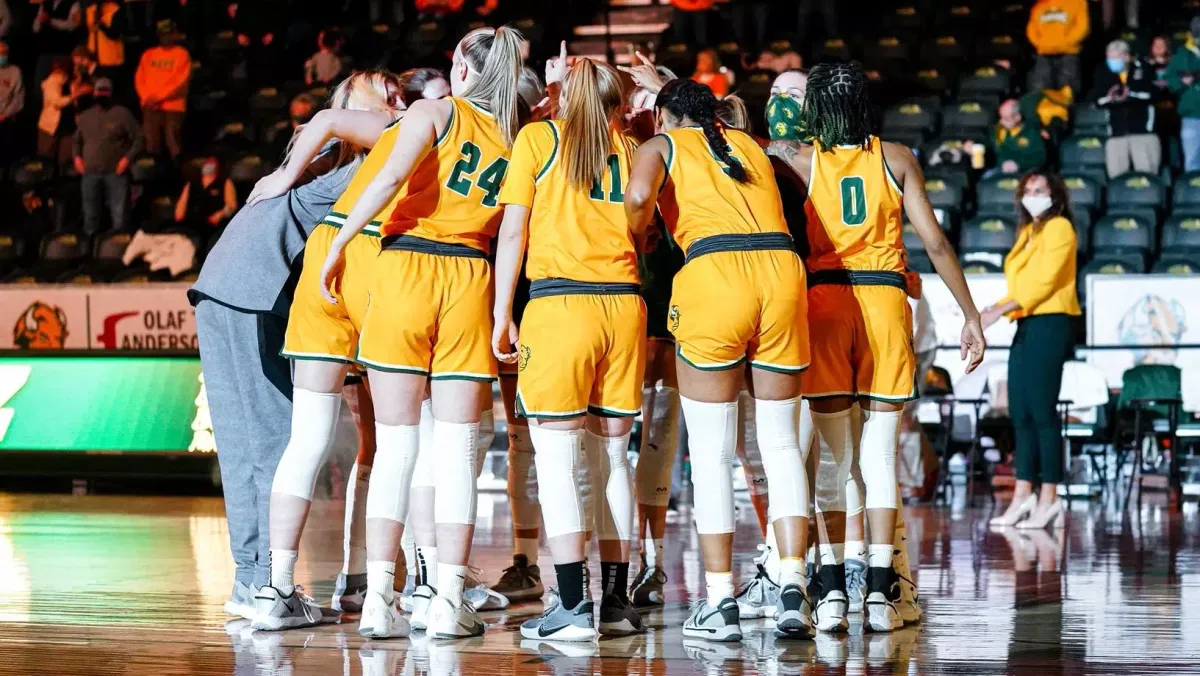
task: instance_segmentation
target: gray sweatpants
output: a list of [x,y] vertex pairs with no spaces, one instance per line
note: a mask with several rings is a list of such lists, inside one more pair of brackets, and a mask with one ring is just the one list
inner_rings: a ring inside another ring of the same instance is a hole
[[241,311],[204,297],[197,305],[195,312],[202,368],[220,466],[232,556],[236,566],[236,580],[245,584],[265,585],[269,583],[269,501],[274,473],[290,437],[292,382],[289,362],[280,355],[287,320],[271,313]]

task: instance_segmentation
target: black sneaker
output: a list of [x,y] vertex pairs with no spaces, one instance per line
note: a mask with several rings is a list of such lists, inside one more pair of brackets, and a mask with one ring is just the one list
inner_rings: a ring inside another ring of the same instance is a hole
[[818,599],[814,610],[814,623],[817,630],[826,632],[839,631],[846,631],[848,627],[847,615],[848,607],[844,564],[821,566],[809,587],[810,598]]
[[864,628],[870,631],[889,632],[904,626],[897,607],[901,594],[898,576],[892,567],[871,567],[866,570],[865,611]]

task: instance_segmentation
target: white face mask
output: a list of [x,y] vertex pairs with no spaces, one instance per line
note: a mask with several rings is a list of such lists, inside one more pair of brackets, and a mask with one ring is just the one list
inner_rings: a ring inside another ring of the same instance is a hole
[[1022,205],[1035,219],[1039,217],[1052,207],[1052,197],[1043,195],[1039,196],[1027,195],[1022,198]]

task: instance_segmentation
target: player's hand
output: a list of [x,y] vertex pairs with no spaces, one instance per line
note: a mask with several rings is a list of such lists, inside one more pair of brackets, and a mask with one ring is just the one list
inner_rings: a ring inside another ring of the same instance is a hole
[[971,373],[982,363],[986,346],[980,319],[978,316],[965,321],[961,335],[960,358],[967,361],[965,373]]
[[547,87],[555,83],[562,83],[569,68],[567,52],[567,44],[565,40],[560,43],[560,51],[559,56],[550,58],[546,63],[545,78]]
[[511,317],[502,317],[495,320],[492,342],[493,353],[499,361],[509,364],[518,363],[518,354],[516,349],[519,334],[518,329]]
[[656,94],[660,91],[665,83],[657,71],[652,61],[647,57],[639,52],[635,52],[633,65],[628,67],[618,66],[619,70],[630,75],[637,86],[651,93]]
[[329,302],[336,305],[338,302],[334,294],[335,287],[340,288],[341,279],[345,266],[344,246],[334,242],[325,260],[321,273],[321,295]]
[[250,205],[260,201],[280,196],[286,193],[291,188],[291,181],[285,176],[280,168],[257,181],[245,204]]

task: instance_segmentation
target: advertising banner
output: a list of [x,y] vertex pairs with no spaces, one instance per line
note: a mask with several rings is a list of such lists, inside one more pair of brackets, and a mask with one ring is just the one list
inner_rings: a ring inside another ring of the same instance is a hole
[[1087,361],[1103,371],[1109,387],[1120,388],[1124,371],[1136,365],[1147,364],[1173,364],[1188,373],[1200,373],[1200,349],[1185,349],[1177,346],[1200,344],[1200,275],[1114,275],[1095,274],[1087,276],[1087,340],[1089,346],[1102,348],[1106,346],[1132,346],[1126,349],[1087,349]]
[[104,285],[0,285],[0,349],[98,349],[121,350],[197,350],[194,313],[186,297],[187,284],[111,284]]

